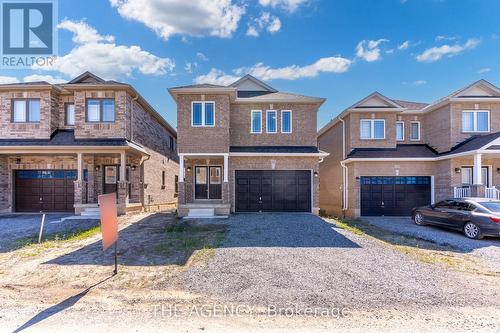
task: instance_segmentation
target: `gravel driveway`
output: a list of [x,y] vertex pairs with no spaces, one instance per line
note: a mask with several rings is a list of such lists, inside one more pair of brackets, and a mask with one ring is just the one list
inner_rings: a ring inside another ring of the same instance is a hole
[[[3,252],[8,251],[10,246],[20,240],[31,237],[37,237],[40,229],[41,219],[41,214],[7,214],[5,215],[0,215],[0,253]],[[44,233],[46,235],[62,232],[70,232],[78,230],[86,229],[99,224],[99,220],[77,219],[71,219],[60,222],[61,218],[73,216],[70,214],[47,214],[45,222]]]
[[[498,280],[486,276],[474,277],[468,273],[453,271],[437,265],[424,263],[365,236],[360,236],[336,227],[316,216],[297,214],[254,214],[250,215],[232,215],[227,221],[231,229],[226,239],[206,266],[191,269],[185,273],[184,280],[189,289],[215,296],[227,301],[242,302],[259,306],[340,307],[371,311],[404,308],[420,308],[436,307],[440,309],[470,305],[490,307],[500,307],[500,297],[491,296],[499,293]],[[467,280],[467,288],[463,287]]]
[[442,245],[449,246],[455,251],[467,253],[476,256],[484,261],[487,265],[492,267],[496,270],[500,271],[500,238],[492,238],[488,237],[481,240],[475,240],[465,237],[461,232],[432,226],[418,226],[408,217],[363,217],[363,221],[389,231],[403,235],[415,237],[433,242]]

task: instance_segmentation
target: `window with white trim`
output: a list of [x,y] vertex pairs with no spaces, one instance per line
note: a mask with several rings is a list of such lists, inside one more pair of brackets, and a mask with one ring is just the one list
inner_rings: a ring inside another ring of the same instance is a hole
[[269,133],[277,133],[277,112],[274,110],[268,110],[266,113],[266,132]]
[[411,122],[410,133],[410,140],[413,141],[419,141],[420,139],[420,122],[416,121],[412,121],[414,122]]
[[215,127],[215,102],[210,101],[208,102],[192,102],[192,127]]
[[27,122],[36,123],[40,122],[40,99],[13,99],[12,102],[12,116],[11,121],[17,123],[25,123]]
[[487,110],[466,110],[462,112],[462,132],[490,132],[490,112]]
[[366,119],[364,120],[360,120],[360,139],[385,139],[385,120],[381,119]]
[[281,112],[281,132],[284,133],[292,133],[292,111],[288,110],[284,110],[282,111]]
[[252,110],[251,113],[251,133],[262,133],[262,111],[258,110]]
[[396,140],[399,141],[404,141],[404,122],[402,121],[397,121],[396,124]]

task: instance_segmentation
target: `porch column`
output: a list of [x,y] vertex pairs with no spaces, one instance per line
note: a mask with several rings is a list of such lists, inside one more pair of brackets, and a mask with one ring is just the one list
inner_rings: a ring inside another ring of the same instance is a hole
[[128,183],[126,180],[126,153],[121,151],[120,156],[120,175],[118,185],[117,201],[118,215],[122,215],[126,213],[126,208],[128,201]]
[[482,175],[482,155],[480,154],[474,154],[474,159],[473,178],[473,182],[475,185],[479,185],[483,184]]
[[483,186],[482,173],[482,155],[477,153],[474,156],[473,179],[473,184],[471,187],[471,196],[474,197],[485,197],[486,193],[486,188],[484,184]]
[[230,204],[230,195],[229,190],[230,192],[229,179],[229,156],[228,154],[224,154],[223,178],[222,195],[223,203],[226,204]]
[[75,213],[80,213],[83,209],[81,205],[84,203],[85,189],[84,190],[85,184],[83,174],[83,168],[84,170],[83,161],[83,153],[77,153],[77,178],[74,182],[74,203]]
[[179,155],[179,173],[178,182],[184,182],[184,177],[185,179],[184,172],[184,157],[183,155]]

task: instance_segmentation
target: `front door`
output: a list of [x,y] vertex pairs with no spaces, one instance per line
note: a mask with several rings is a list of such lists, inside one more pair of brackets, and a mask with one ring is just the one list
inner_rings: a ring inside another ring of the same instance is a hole
[[222,199],[222,168],[219,166],[195,166],[195,199]]
[[104,166],[104,173],[103,192],[104,194],[117,192],[117,182],[119,178],[119,169],[117,165],[106,165],[108,166]]

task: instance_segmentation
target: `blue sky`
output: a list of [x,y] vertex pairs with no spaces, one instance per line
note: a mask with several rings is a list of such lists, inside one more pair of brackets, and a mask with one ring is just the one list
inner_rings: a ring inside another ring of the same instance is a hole
[[226,83],[238,76],[250,72],[279,90],[328,98],[318,114],[319,127],[348,106],[376,90],[392,98],[431,102],[482,77],[500,86],[500,1],[490,0],[372,0],[221,0],[215,1],[187,0],[59,0],[59,61],[55,67],[29,70],[0,70],[0,82],[11,82],[43,78],[55,81],[67,80],[84,70],[89,70],[105,78],[121,80],[132,84],[171,124],[176,125],[175,103],[165,90],[169,87],[200,82]]

